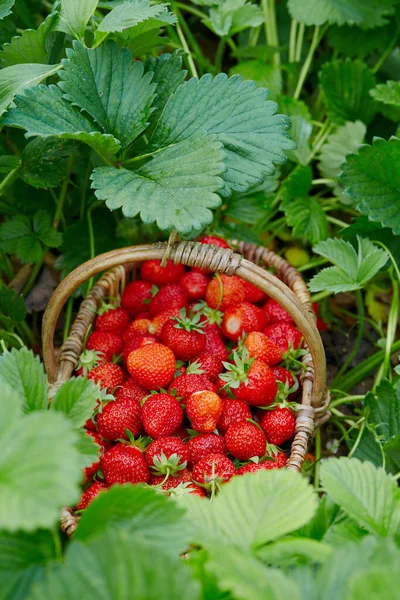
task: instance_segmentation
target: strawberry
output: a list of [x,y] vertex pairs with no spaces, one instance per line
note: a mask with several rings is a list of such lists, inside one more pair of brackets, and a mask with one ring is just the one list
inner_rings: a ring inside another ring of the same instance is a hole
[[[104,451],[109,449],[112,445],[107,441],[102,439],[99,433],[92,431],[87,431],[85,434],[93,438],[94,442],[99,446],[100,450],[100,456],[104,453]],[[93,477],[100,467],[100,458],[99,456],[99,460],[95,461],[89,466],[84,469],[85,482],[87,482]]]
[[129,316],[126,310],[120,307],[116,307],[105,303],[99,310],[94,326],[95,330],[100,331],[113,333],[121,335],[128,326],[129,324]]
[[148,435],[155,439],[175,433],[182,423],[183,419],[183,411],[177,399],[171,395],[165,394],[154,394],[149,396],[145,401],[142,407],[142,421],[144,429]]
[[192,482],[192,474],[188,469],[184,468],[175,475],[171,475],[166,479],[166,475],[155,475],[151,476],[150,482],[149,482],[151,486],[161,486],[161,489],[165,491],[175,488],[183,484]]
[[209,282],[209,278],[204,274],[199,272],[189,271],[183,275],[179,282],[179,284],[187,294],[189,301],[199,300],[205,298],[206,292],[207,287]]
[[148,344],[130,353],[127,360],[127,368],[134,382],[138,385],[146,389],[151,390],[159,389],[168,385],[174,377],[175,369],[175,357],[171,349],[159,343]]
[[203,488],[195,484],[191,481],[188,482],[180,483],[175,487],[171,488],[171,494],[169,495],[176,497],[180,497],[188,495],[194,495],[200,497],[206,497],[206,493]]
[[101,331],[95,331],[89,335],[86,345],[86,349],[90,351],[95,351],[101,353],[107,361],[111,361],[114,356],[119,356],[122,351],[122,338],[117,334]]
[[189,373],[205,374],[211,381],[215,381],[223,370],[222,360],[216,356],[209,354],[203,351],[188,367],[186,372]]
[[108,362],[105,357],[103,353],[95,350],[86,350],[82,352],[79,358],[76,373],[79,376],[86,376],[92,370],[101,364]]
[[192,428],[203,433],[210,433],[215,429],[218,421],[222,413],[222,400],[215,392],[205,391],[199,391],[192,394],[189,398],[186,404],[186,409],[187,415],[191,423]]
[[267,448],[267,456],[270,456],[271,460],[266,460],[262,462],[265,469],[270,470],[277,468],[282,468],[286,466],[287,460],[286,454],[282,451],[276,448],[272,451],[268,451],[268,446]]
[[251,461],[251,462],[241,466],[238,470],[236,474],[240,476],[245,474],[248,473],[252,473],[257,472],[261,470],[265,470],[265,465],[267,461],[261,462],[256,463]]
[[150,473],[143,455],[141,451],[138,447],[119,442],[110,450],[105,453],[101,459],[101,466],[106,482],[110,485],[117,483],[147,483],[150,478]]
[[208,235],[210,236],[205,236],[200,239],[199,242],[203,244],[214,245],[223,248],[230,248],[229,244],[223,239],[223,238],[212,235]]
[[233,399],[223,399],[223,407],[221,416],[217,424],[217,428],[220,433],[225,434],[230,426],[238,422],[248,419],[252,419],[252,415],[247,403],[241,400]]
[[271,370],[268,365],[258,358],[249,358],[246,350],[241,357],[234,351],[234,363],[223,363],[228,372],[221,375],[220,378],[233,389],[236,398],[244,401],[253,406],[265,406],[271,404],[274,400],[278,390],[275,378]]
[[244,461],[256,456],[261,458],[265,453],[267,440],[262,430],[256,424],[246,421],[239,421],[241,422],[234,423],[229,427],[225,435],[225,441],[228,451],[237,459]]
[[130,378],[128,378],[121,387],[116,390],[115,394],[115,398],[120,399],[130,398],[139,402],[146,396],[148,395],[148,391],[143,388],[139,386]]
[[289,389],[293,387],[295,384],[295,380],[291,372],[283,367],[276,367],[276,366],[272,368],[272,371],[277,381],[279,381],[287,385]]
[[132,351],[142,347],[148,344],[156,343],[157,341],[156,337],[148,333],[137,333],[131,334],[129,339],[124,345],[122,354],[123,362],[126,364],[129,355]]
[[150,301],[152,297],[152,284],[146,281],[136,280],[129,284],[128,284],[123,293],[121,299],[121,305],[128,313],[131,318],[135,317],[147,308],[148,301]]
[[153,317],[164,311],[175,308],[180,309],[187,306],[187,294],[179,284],[168,284],[159,290],[152,299],[149,306],[150,312],[153,316]]
[[244,280],[242,280],[244,285],[245,291],[245,301],[247,302],[256,303],[261,301],[265,299],[266,295],[264,292],[252,284]]
[[187,441],[187,447],[189,455],[189,464],[193,466],[194,465],[209,454],[226,454],[226,448],[225,441],[223,437],[214,433],[204,433],[191,438]]
[[237,304],[243,302],[245,297],[245,289],[242,281],[239,277],[233,276],[222,275],[221,275],[212,279],[207,288],[206,295],[206,301],[209,307],[223,311],[231,304]]
[[145,281],[160,287],[168,284],[177,282],[183,276],[185,269],[182,264],[175,264],[170,260],[168,260],[166,266],[162,268],[160,260],[149,260],[143,262],[141,269],[141,279]]
[[138,318],[129,324],[123,335],[123,339],[126,344],[132,336],[137,333],[143,333],[145,334],[149,332],[149,328],[152,322],[151,320],[151,316],[148,318]]
[[104,490],[108,489],[108,487],[105,483],[96,481],[90,485],[82,494],[80,500],[76,506],[76,510],[82,510],[86,508],[90,503],[93,500]]
[[283,350],[278,346],[263,333],[258,331],[252,331],[247,336],[244,342],[244,344],[248,351],[249,357],[257,357],[270,366],[276,365],[283,360]]
[[237,475],[243,475],[247,473],[251,473],[256,472],[262,470],[268,470],[285,467],[287,460],[286,456],[282,451],[278,451],[277,455],[273,455],[271,458],[274,460],[261,460],[257,463],[253,462],[252,461],[240,467],[237,472]]
[[203,485],[210,489],[214,490],[230,480],[236,473],[236,468],[232,461],[222,454],[213,453],[206,456],[198,462],[194,467],[192,475],[193,481]]
[[248,302],[244,302],[228,307],[225,311],[221,327],[224,336],[233,341],[238,341],[242,334],[255,331],[261,331],[265,327],[266,321],[265,314],[262,309]]
[[226,361],[228,358],[228,352],[223,342],[221,337],[220,330],[216,324],[204,325],[204,329],[206,340],[204,352],[211,355],[218,357],[222,361]]
[[266,411],[264,416],[262,419],[260,424],[270,444],[281,446],[284,442],[293,438],[295,434],[296,420],[295,414],[289,407],[285,406],[281,407],[279,406],[271,410]]
[[156,475],[174,474],[186,467],[186,465],[189,460],[189,450],[182,440],[177,437],[169,436],[165,436],[153,441],[148,447],[145,454],[145,458],[148,465]]
[[284,322],[286,323],[295,324],[292,318],[289,314],[275,299],[269,298],[265,304],[263,308],[266,315],[268,324]]
[[324,321],[319,315],[319,304],[315,302],[312,306],[313,306],[313,310],[316,316],[316,323],[317,327],[320,332],[324,332],[328,330],[329,328],[329,324]]
[[179,317],[181,309],[176,307],[161,312],[152,319],[148,329],[151,334],[157,337],[160,337],[162,329],[165,323],[169,321],[170,319],[175,317]]
[[99,383],[101,388],[111,391],[118,386],[122,385],[125,378],[125,374],[120,366],[112,363],[107,362],[99,365],[93,369],[88,373],[87,378],[94,381],[94,382]]
[[186,373],[175,378],[171,383],[168,390],[171,394],[174,390],[176,396],[182,399],[183,404],[187,404],[188,399],[194,392],[203,391],[209,391],[216,392],[216,387],[206,375],[196,374],[186,374]]
[[117,400],[108,402],[97,415],[97,427],[98,431],[102,437],[108,440],[129,439],[126,429],[135,437],[140,435],[141,431],[141,420],[140,418],[141,410],[139,401],[129,398],[120,396]]
[[285,352],[288,350],[291,344],[294,349],[298,349],[301,344],[303,337],[299,330],[289,323],[282,322],[280,323],[275,323],[267,326],[264,330],[264,334],[268,336],[271,340]]
[[191,318],[185,316],[185,309],[182,309],[180,316],[168,320],[164,325],[162,329],[160,338],[162,343],[170,348],[178,359],[185,362],[198,355],[204,350],[206,339],[200,322],[200,315],[196,315]]

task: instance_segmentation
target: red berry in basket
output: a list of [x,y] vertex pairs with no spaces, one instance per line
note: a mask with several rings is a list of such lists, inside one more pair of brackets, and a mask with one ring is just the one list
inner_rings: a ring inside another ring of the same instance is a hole
[[287,384],[288,389],[292,388],[294,386],[295,382],[294,378],[291,372],[285,368],[283,367],[274,367],[273,366],[272,371],[277,381],[279,381],[285,384]]
[[112,363],[106,362],[108,363],[103,363],[93,369],[88,373],[87,378],[94,381],[100,384],[101,389],[106,389],[110,392],[118,386],[122,385],[124,381],[125,377],[123,370],[120,366]]
[[245,301],[247,302],[256,303],[261,301],[265,299],[266,298],[266,294],[261,290],[257,287],[250,283],[244,280],[242,280],[244,285],[245,291]]
[[179,317],[181,309],[179,308],[172,308],[162,312],[155,316],[152,320],[149,326],[149,332],[156,337],[160,337],[162,329],[165,323],[171,319],[175,317]]
[[150,312],[153,316],[155,316],[164,311],[176,308],[181,309],[187,305],[187,294],[179,284],[169,284],[160,289],[152,299],[149,306]]
[[185,309],[182,309],[180,316],[167,320],[162,329],[160,338],[162,343],[170,348],[178,359],[186,362],[198,355],[204,350],[206,339],[200,322],[200,315],[195,315],[193,318],[185,316]]
[[[153,441],[148,447],[145,454],[146,461],[150,468],[151,468],[159,474],[164,474],[168,473],[173,474],[177,472],[177,467],[184,468],[189,460],[189,451],[187,446],[179,437],[169,436],[165,436]],[[172,458],[174,460],[168,460]]]
[[186,374],[186,373],[175,378],[171,383],[168,389],[170,393],[174,392],[175,396],[182,399],[183,404],[187,404],[189,397],[195,392],[207,390],[209,391],[216,392],[216,387],[206,375],[196,374]]
[[121,387],[116,390],[115,395],[116,399],[122,399],[129,398],[140,402],[144,397],[148,395],[148,391],[143,388],[139,386],[130,378],[128,378]]
[[129,339],[124,345],[122,354],[123,362],[126,364],[129,355],[132,351],[142,347],[148,344],[152,344],[157,342],[157,338],[149,333],[137,333],[131,334]]
[[184,274],[179,283],[186,293],[188,297],[189,301],[199,300],[205,298],[207,288],[209,281],[209,279],[204,273],[191,271]]
[[136,280],[129,284],[128,284],[123,293],[121,299],[121,305],[128,313],[131,318],[136,316],[147,309],[149,301],[152,297],[152,284],[146,281]]
[[200,497],[206,497],[206,491],[202,488],[191,481],[189,482],[180,483],[175,487],[171,489],[171,494],[175,497],[180,497],[188,495],[194,495]]
[[222,454],[215,453],[213,454],[209,454],[198,462],[194,467],[192,475],[193,481],[205,485],[210,488],[219,487],[231,479],[236,473],[236,468],[232,461]]
[[128,439],[127,429],[131,432],[134,437],[139,436],[141,431],[141,409],[139,401],[130,398],[122,397],[118,399],[107,403],[98,414],[97,419],[97,429],[101,436],[108,440]]
[[271,460],[261,461],[265,469],[270,470],[278,468],[282,468],[286,466],[287,460],[286,454],[282,451],[277,449],[273,452],[269,453]]
[[139,318],[134,321],[130,323],[130,324],[123,334],[123,339],[125,343],[136,333],[149,333],[149,328],[152,322],[150,318]]
[[246,338],[244,343],[250,357],[257,357],[270,366],[275,365],[282,361],[283,357],[283,353],[282,349],[263,333],[258,331],[249,333]]
[[256,424],[246,421],[241,421],[231,425],[225,435],[225,441],[228,451],[236,458],[243,461],[248,460],[253,457],[262,457],[265,453],[267,440],[262,430]]
[[182,470],[177,472],[176,475],[171,475],[166,479],[166,475],[152,475],[149,483],[152,486],[160,486],[161,484],[161,489],[165,491],[171,489],[175,488],[183,484],[192,482],[192,475],[190,471],[186,468]]
[[250,360],[246,350],[241,358],[235,351],[233,364],[225,363],[228,372],[221,375],[220,379],[226,383],[231,387],[236,398],[244,401],[253,406],[267,406],[273,402],[278,390],[277,384],[274,376],[268,365],[258,358]]
[[189,398],[186,404],[186,412],[191,424],[192,428],[199,432],[208,433],[212,432],[216,427],[218,421],[222,413],[222,400],[215,392],[205,391],[200,391],[192,394]]
[[143,262],[141,269],[141,279],[159,287],[168,284],[177,282],[183,275],[185,270],[184,265],[180,264],[175,264],[170,260],[168,260],[165,267],[161,267],[161,260],[149,260]]
[[149,390],[157,390],[166,386],[170,383],[173,378],[175,371],[175,357],[171,349],[161,344],[158,343],[154,344],[148,344],[130,353],[127,360],[127,367],[133,381],[138,385]]
[[129,324],[129,316],[126,310],[120,307],[105,304],[104,306],[99,309],[97,318],[96,318],[94,326],[95,330],[114,333],[121,335],[128,326]]
[[188,374],[192,373],[205,374],[211,381],[215,381],[223,370],[222,360],[216,356],[209,354],[203,351],[189,366],[187,370]]
[[223,408],[221,416],[217,424],[217,428],[220,433],[225,434],[230,426],[235,423],[243,421],[247,419],[252,419],[252,415],[247,403],[241,400],[233,399],[223,399]]
[[324,332],[328,330],[329,328],[329,324],[324,321],[319,315],[319,304],[315,302],[314,304],[313,302],[313,310],[316,316],[316,323],[317,327],[320,332]]
[[261,331],[265,327],[266,321],[265,314],[262,309],[248,302],[242,302],[242,303],[231,306],[226,309],[224,315],[221,328],[224,336],[233,341],[238,341],[244,333],[255,331]]
[[223,248],[230,248],[229,244],[222,238],[217,236],[211,235],[210,235],[202,237],[199,241],[200,243],[205,244],[214,245]]
[[91,351],[92,350],[103,354],[104,358],[108,361],[112,360],[113,356],[119,356],[122,351],[122,339],[120,335],[109,332],[95,331],[89,335],[86,346],[87,350]]
[[87,488],[82,494],[79,502],[76,506],[76,510],[82,510],[86,508],[100,493],[109,488],[105,483],[96,481]]
[[143,426],[147,434],[155,439],[175,433],[182,423],[183,419],[183,411],[177,399],[169,394],[155,394],[148,397],[142,407],[142,420]]
[[117,483],[123,484],[128,482],[133,483],[147,483],[150,478],[150,473],[147,465],[141,450],[137,447],[125,444],[121,442],[116,444],[113,448],[105,453],[101,460],[101,467],[107,484],[111,485]]
[[86,435],[90,436],[99,447],[100,451],[99,460],[95,461],[89,466],[84,469],[85,482],[87,482],[93,477],[100,467],[100,457],[104,452],[104,451],[109,449],[112,445],[107,441],[102,439],[99,433],[92,431],[87,431]]
[[287,351],[290,345],[296,350],[301,344],[303,337],[300,331],[290,324],[288,323],[282,322],[280,323],[276,323],[269,325],[264,329],[264,333],[277,345],[285,352]]
[[226,454],[226,448],[225,441],[223,437],[214,433],[204,433],[191,438],[187,441],[187,447],[189,454],[189,464],[194,465],[209,454]]
[[267,323],[269,324],[285,322],[287,323],[294,324],[294,322],[292,318],[289,314],[275,299],[269,298],[265,304],[263,308],[265,312],[267,319]]
[[289,407],[278,407],[274,409],[266,411],[264,416],[262,419],[260,424],[270,444],[281,446],[284,442],[293,438],[295,434],[296,418],[294,413]]
[[223,311],[231,304],[237,304],[244,301],[245,295],[245,290],[243,282],[239,277],[233,276],[228,276],[223,274],[212,279],[207,288],[206,295],[206,301],[209,307]]
[[205,325],[204,330],[206,338],[206,342],[204,352],[208,354],[216,356],[222,361],[226,361],[228,358],[228,352],[223,342],[220,331],[219,327],[215,324]]

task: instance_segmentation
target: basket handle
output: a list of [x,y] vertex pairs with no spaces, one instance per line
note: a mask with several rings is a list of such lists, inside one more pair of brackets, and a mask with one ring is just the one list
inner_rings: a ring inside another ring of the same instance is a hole
[[[188,266],[201,267],[229,275],[235,274],[258,287],[278,302],[291,316],[303,335],[313,360],[314,367],[313,406],[318,408],[323,402],[326,386],[326,365],[323,344],[315,323],[305,307],[289,287],[272,274],[248,260],[228,249],[205,245],[198,242],[181,242],[168,249],[170,258],[176,263],[180,262]],[[51,297],[44,314],[42,327],[43,359],[50,383],[55,383],[57,375],[57,360],[54,347],[54,335],[56,324],[64,304],[73,292],[88,279],[102,272],[122,264],[160,259],[164,257],[167,246],[165,242],[151,245],[143,245],[114,250],[100,255],[80,265],[61,281]]]

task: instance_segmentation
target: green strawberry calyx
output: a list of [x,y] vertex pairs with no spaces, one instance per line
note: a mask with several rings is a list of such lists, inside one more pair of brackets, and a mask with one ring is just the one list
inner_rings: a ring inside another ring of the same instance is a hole
[[179,454],[175,453],[171,455],[167,458],[164,452],[161,452],[160,455],[154,457],[153,462],[151,469],[154,475],[165,475],[167,474],[173,476],[177,474],[182,470],[186,468],[187,462],[185,461],[180,463],[182,457]]
[[90,371],[96,367],[102,362],[104,362],[104,354],[101,352],[93,350],[85,350],[80,356],[78,362],[77,369],[82,369],[84,375],[86,376],[88,373]]
[[115,309],[119,306],[120,303],[118,298],[114,298],[110,297],[106,299],[110,301],[108,302],[107,302],[103,299],[99,308],[97,312],[98,315],[103,315],[103,314]]
[[234,363],[223,362],[223,366],[226,368],[227,372],[220,375],[220,379],[225,382],[224,388],[228,386],[233,389],[237,389],[241,383],[248,384],[248,373],[255,359],[250,357],[246,348],[243,348],[240,354],[235,350],[232,355]]
[[186,370],[186,374],[203,374],[205,373],[204,369],[201,368],[201,364],[199,362],[195,361],[191,362],[190,362]]
[[210,308],[204,300],[202,300],[195,304],[193,308],[195,313],[200,315],[206,317],[208,324],[216,324],[219,326],[221,325],[223,317],[223,313],[219,310]]
[[204,334],[203,327],[204,329],[205,324],[204,322],[200,322],[201,314],[197,313],[191,316],[186,316],[186,309],[182,308],[179,313],[179,317],[175,317],[171,318],[177,323],[173,326],[178,329],[182,329],[189,332],[194,331]]

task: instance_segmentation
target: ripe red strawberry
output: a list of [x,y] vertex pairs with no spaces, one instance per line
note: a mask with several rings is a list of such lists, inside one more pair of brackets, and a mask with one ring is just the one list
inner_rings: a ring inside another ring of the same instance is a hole
[[236,468],[232,461],[222,454],[215,453],[213,454],[209,454],[199,461],[194,467],[192,475],[193,481],[206,486],[211,489],[219,488],[223,484],[229,481],[236,473]]
[[228,360],[228,352],[223,342],[220,331],[219,327],[214,323],[214,324],[205,325],[204,330],[206,338],[206,342],[204,352],[208,354],[213,355],[217,357],[222,361]]
[[123,484],[128,482],[133,483],[147,483],[150,478],[150,473],[143,455],[141,451],[138,447],[125,444],[122,442],[116,444],[113,448],[105,453],[101,459],[101,466],[106,482],[110,485],[117,483]]
[[283,360],[283,350],[278,346],[263,333],[258,331],[253,331],[248,334],[244,343],[248,351],[250,357],[257,357],[270,366],[277,364]]
[[160,343],[146,345],[130,353],[127,360],[127,368],[134,382],[138,385],[149,390],[156,390],[164,387],[168,385],[174,377],[175,369],[175,357],[171,349],[161,344]]
[[186,374],[186,373],[175,378],[171,383],[168,389],[169,393],[175,392],[176,397],[182,398],[182,403],[186,405],[189,398],[194,392],[207,390],[206,391],[216,392],[216,387],[206,375],[194,374]]
[[279,468],[282,468],[286,465],[287,459],[286,455],[280,451],[276,455],[272,455],[272,460],[262,460],[258,463],[250,462],[244,465],[237,470],[237,475],[243,475],[247,473],[251,473],[256,472],[262,470],[271,470]]
[[152,486],[160,486],[161,484],[161,489],[165,491],[175,488],[182,484],[189,483],[192,481],[192,474],[188,469],[184,468],[183,470],[177,472],[176,475],[171,475],[166,479],[165,475],[152,475],[149,483]]
[[80,500],[76,506],[76,510],[82,510],[86,508],[90,503],[93,500],[104,490],[108,489],[108,487],[105,483],[96,481],[88,487],[82,494]]
[[156,337],[148,333],[135,333],[130,336],[128,341],[124,345],[122,354],[123,362],[126,364],[129,355],[132,351],[142,347],[148,344],[156,343],[157,341]]
[[141,278],[145,281],[160,287],[168,284],[177,282],[183,275],[185,270],[184,266],[181,264],[175,264],[170,260],[168,260],[165,267],[161,267],[161,260],[149,260],[143,262],[141,269]]
[[157,337],[160,337],[162,329],[165,323],[171,319],[175,317],[179,317],[181,309],[177,307],[163,311],[157,315],[152,319],[148,329],[151,334]]
[[108,440],[129,439],[126,430],[130,431],[132,435],[136,437],[140,435],[141,431],[141,409],[139,401],[125,397],[120,398],[107,403],[98,414],[97,419],[97,427],[98,431],[102,437]]
[[189,460],[189,452],[188,447],[184,444],[182,440],[177,437],[169,436],[165,436],[153,441],[148,447],[145,454],[145,458],[148,465],[156,474],[174,474],[185,467]]
[[106,304],[100,308],[94,326],[95,330],[113,333],[121,335],[128,326],[129,324],[129,316],[126,310],[120,307]]
[[188,482],[180,483],[175,487],[171,488],[171,495],[175,497],[180,497],[188,495],[194,495],[200,497],[206,497],[206,493],[204,489],[191,481]]
[[245,289],[242,281],[239,277],[233,276],[222,275],[219,276],[212,279],[207,288],[206,295],[206,302],[211,308],[223,311],[231,304],[237,304],[244,301],[245,295]]
[[201,315],[196,315],[191,318],[185,316],[185,309],[183,309],[179,317],[167,320],[162,329],[160,338],[162,343],[170,348],[178,359],[186,362],[200,354],[204,349],[206,341],[205,335],[202,329],[202,325],[199,321]]
[[125,379],[125,374],[120,366],[112,363],[107,362],[99,365],[93,369],[88,373],[87,378],[94,381],[100,384],[101,389],[106,389],[111,392],[115,388],[123,383]]
[[209,236],[204,236],[198,241],[203,244],[214,245],[223,248],[230,248],[229,244],[222,238],[217,236],[211,235],[207,235]]
[[317,317],[316,322],[317,327],[320,332],[324,332],[328,330],[329,328],[329,324],[324,321],[319,315],[319,306],[317,302],[313,303],[313,309],[316,316]]
[[129,324],[123,335],[123,340],[126,344],[132,336],[137,333],[143,333],[145,334],[149,332],[149,328],[152,322],[150,317],[148,318],[138,318],[134,321]]
[[179,284],[168,284],[160,289],[152,299],[149,306],[150,312],[153,316],[155,316],[162,312],[175,308],[181,309],[187,305],[187,294]]
[[215,392],[205,391],[199,391],[192,394],[189,398],[186,404],[186,412],[191,424],[192,428],[203,433],[210,433],[215,429],[218,421],[222,413],[222,400]]
[[289,407],[278,407],[274,409],[266,411],[264,416],[260,424],[267,438],[269,443],[278,446],[282,445],[286,441],[291,439],[295,436],[296,418],[294,413]]
[[189,366],[186,372],[190,374],[191,373],[204,374],[212,381],[218,380],[219,375],[223,370],[222,360],[216,356],[209,354],[203,351]]
[[261,301],[265,299],[266,295],[264,292],[252,284],[244,280],[242,280],[245,288],[245,301],[247,302],[256,303]]
[[214,433],[204,433],[191,438],[187,441],[187,447],[189,455],[189,463],[192,467],[203,458],[210,454],[226,454],[226,448],[225,441],[223,437]]
[[228,451],[237,459],[244,461],[256,456],[260,457],[265,454],[267,441],[263,432],[256,424],[246,421],[241,421],[231,425],[225,435],[225,441]]
[[128,378],[121,387],[116,390],[115,394],[115,398],[120,399],[130,398],[139,402],[146,396],[148,395],[148,391],[143,388],[139,386],[130,378]]
[[273,402],[278,390],[277,384],[274,376],[268,365],[258,358],[253,359],[249,358],[246,350],[241,358],[235,351],[233,364],[225,363],[228,372],[219,377],[227,383],[232,389],[236,398],[244,401],[253,406],[267,406]]
[[265,314],[262,309],[248,302],[244,302],[228,307],[225,311],[222,323],[222,331],[226,338],[237,342],[243,333],[263,331],[261,330],[265,327],[266,321]]
[[114,356],[119,356],[122,351],[122,339],[119,335],[109,332],[95,331],[89,335],[86,346],[86,350],[92,350],[103,354],[106,361],[111,361]]
[[263,308],[265,312],[267,319],[268,324],[284,322],[294,324],[294,322],[292,318],[289,314],[277,301],[270,297],[265,304]]
[[183,288],[186,293],[188,297],[189,301],[199,300],[205,298],[206,292],[207,287],[209,282],[209,278],[204,274],[200,272],[189,271],[183,275],[178,284]]
[[183,419],[183,411],[177,399],[169,394],[155,394],[148,397],[142,407],[142,421],[144,429],[148,435],[155,439],[175,433],[182,423]]
[[252,419],[252,415],[247,403],[241,400],[233,399],[223,399],[223,408],[221,416],[217,424],[217,428],[220,433],[225,434],[230,426],[235,423],[243,421],[247,419]]
[[293,387],[295,383],[294,377],[293,376],[291,372],[283,367],[276,367],[276,366],[272,368],[272,371],[277,381],[279,381],[287,385],[289,389]]
[[265,470],[265,463],[268,461],[263,461],[265,462],[254,463],[256,462],[250,462],[240,467],[237,472],[236,475],[244,475],[247,473],[252,473],[257,472],[261,470]]
[[136,280],[129,284],[128,284],[123,293],[121,299],[121,305],[128,313],[131,318],[135,317],[147,309],[148,302],[152,297],[152,284],[146,281]]
[[276,323],[269,325],[264,329],[264,333],[277,345],[285,352],[286,352],[291,344],[295,350],[300,347],[303,336],[300,331],[292,325],[288,323],[280,322],[282,323]]
[[277,449],[272,452],[267,452],[267,456],[268,454],[272,460],[267,460],[263,461],[264,469],[270,470],[278,468],[282,468],[286,466],[287,460],[286,454],[282,451]]
[[104,452],[106,450],[110,449],[111,445],[108,441],[102,439],[99,433],[95,431],[87,431],[85,434],[93,438],[94,442],[99,446],[100,450],[99,460],[95,461],[89,466],[84,469],[84,481],[87,482],[93,477],[100,467],[100,457]]

